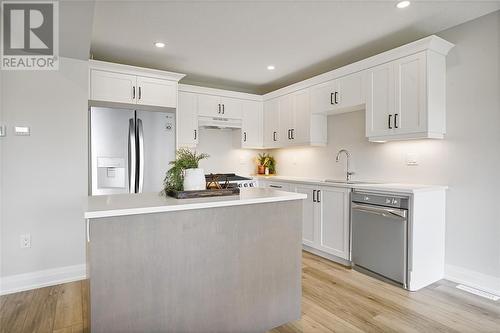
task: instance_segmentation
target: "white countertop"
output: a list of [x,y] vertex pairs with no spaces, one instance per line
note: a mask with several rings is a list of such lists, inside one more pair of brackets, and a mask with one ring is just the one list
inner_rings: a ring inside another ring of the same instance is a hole
[[87,202],[87,207],[84,214],[85,219],[94,218],[154,213],[185,210],[232,206],[265,203],[307,199],[306,194],[286,192],[267,188],[248,188],[246,189],[241,189],[240,195],[220,197],[216,197],[193,199],[178,199],[162,196],[157,193],[125,194],[94,196],[89,196]]
[[324,186],[340,187],[366,191],[413,194],[420,192],[429,191],[446,190],[448,186],[438,185],[414,184],[392,183],[375,182],[371,181],[355,183],[341,183],[328,182],[324,179],[317,179],[302,177],[280,176],[263,176],[257,175],[252,178],[269,181],[280,181],[284,182],[306,184]]

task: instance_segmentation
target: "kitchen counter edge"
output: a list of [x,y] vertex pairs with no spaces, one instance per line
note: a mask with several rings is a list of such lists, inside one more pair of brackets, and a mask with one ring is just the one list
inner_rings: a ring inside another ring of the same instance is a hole
[[350,183],[343,183],[327,182],[326,180],[320,179],[307,178],[284,176],[267,176],[253,175],[253,179],[265,181],[278,181],[289,183],[336,187],[344,188],[348,188],[360,191],[369,191],[391,193],[399,193],[412,194],[429,191],[436,191],[447,190],[449,186],[439,185],[413,184],[395,183],[387,183],[367,181],[368,182]]
[[198,209],[267,203],[307,199],[307,195],[293,192],[288,192],[272,189],[253,188],[251,189],[241,189],[240,195],[236,196],[214,197],[194,199],[178,199],[161,196],[157,193],[125,194],[94,196],[87,197],[87,207],[84,213],[84,219],[90,219],[119,216],[145,214]]

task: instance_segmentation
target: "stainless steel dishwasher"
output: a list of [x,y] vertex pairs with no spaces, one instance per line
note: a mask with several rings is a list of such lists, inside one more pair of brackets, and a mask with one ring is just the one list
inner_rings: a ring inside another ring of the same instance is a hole
[[364,192],[353,192],[351,198],[351,252],[353,268],[364,273],[393,282],[407,289],[408,255],[408,216],[409,198],[405,197]]

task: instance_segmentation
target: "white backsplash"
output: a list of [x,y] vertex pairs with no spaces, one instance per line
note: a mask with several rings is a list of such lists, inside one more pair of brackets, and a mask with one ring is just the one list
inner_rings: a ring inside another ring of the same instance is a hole
[[256,150],[241,149],[240,140],[241,135],[239,130],[204,129],[200,129],[199,136],[199,143],[195,151],[201,153],[208,153],[210,157],[200,162],[200,167],[204,168],[205,173],[236,173],[245,176],[254,174],[256,170],[255,158],[260,151]]

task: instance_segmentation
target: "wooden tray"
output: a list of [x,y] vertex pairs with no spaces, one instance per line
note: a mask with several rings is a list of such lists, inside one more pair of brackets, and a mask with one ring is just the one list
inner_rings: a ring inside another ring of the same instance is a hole
[[166,194],[177,199],[202,198],[209,197],[229,196],[232,195],[239,195],[241,189],[237,188],[232,188],[228,189],[210,189],[206,190],[188,191],[170,191]]

